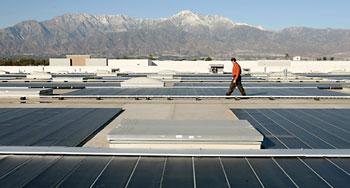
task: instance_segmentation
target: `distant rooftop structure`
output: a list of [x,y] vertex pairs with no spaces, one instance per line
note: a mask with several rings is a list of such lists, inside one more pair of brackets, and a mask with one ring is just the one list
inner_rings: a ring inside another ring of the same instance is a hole
[[66,58],[71,59],[72,65],[73,66],[85,66],[86,64],[86,59],[90,59],[92,57],[89,55],[67,55]]
[[300,61],[301,60],[301,56],[294,56],[293,59],[293,61]]

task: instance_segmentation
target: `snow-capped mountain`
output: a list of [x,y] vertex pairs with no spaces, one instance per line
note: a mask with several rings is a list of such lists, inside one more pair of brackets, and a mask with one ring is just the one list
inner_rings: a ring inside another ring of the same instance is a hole
[[43,55],[76,54],[97,54],[110,57],[123,56],[146,56],[150,54],[156,55],[229,57],[233,55],[286,54],[308,56],[336,56],[340,54],[350,57],[350,30],[330,29],[317,29],[301,27],[289,28],[279,31],[268,30],[261,26],[254,26],[244,23],[236,23],[227,18],[216,15],[203,15],[194,13],[190,11],[183,11],[168,18],[152,19],[139,19],[122,15],[104,15],[70,14],[54,17],[53,19],[41,22],[33,21],[23,21],[14,26],[0,30],[0,55],[10,55],[33,54],[39,56]]

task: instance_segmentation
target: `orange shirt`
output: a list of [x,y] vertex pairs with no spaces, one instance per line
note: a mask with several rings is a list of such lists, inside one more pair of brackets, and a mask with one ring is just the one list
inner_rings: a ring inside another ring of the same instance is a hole
[[237,63],[235,63],[232,69],[232,76],[235,77],[234,80],[237,80],[238,78],[241,73],[241,68],[239,64]]

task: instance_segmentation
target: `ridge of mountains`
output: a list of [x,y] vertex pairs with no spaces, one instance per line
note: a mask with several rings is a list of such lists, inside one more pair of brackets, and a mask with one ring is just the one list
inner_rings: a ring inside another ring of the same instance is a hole
[[243,23],[236,23],[227,18],[216,15],[206,15],[196,14],[190,11],[182,11],[168,18],[152,19],[139,19],[122,15],[100,15],[78,14],[67,14],[55,17],[52,19],[40,22],[33,20],[21,22],[14,26],[0,30],[0,55],[4,56],[32,54],[39,56],[61,56],[65,54],[94,54],[105,57],[116,57],[131,56],[135,57],[152,55],[157,56],[200,57],[228,58],[232,56],[283,56],[287,53],[291,56],[296,55],[306,57],[327,57],[346,58],[350,57],[350,29],[319,29],[303,27],[292,27],[277,31],[270,30],[260,26],[254,26]]

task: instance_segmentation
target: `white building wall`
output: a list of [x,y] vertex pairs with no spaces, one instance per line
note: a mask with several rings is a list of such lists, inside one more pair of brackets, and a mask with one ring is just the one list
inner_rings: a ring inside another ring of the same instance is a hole
[[107,59],[105,58],[93,58],[91,59],[87,59],[85,60],[86,66],[107,66]]
[[209,62],[207,61],[153,61],[157,66],[158,73],[160,71],[172,71],[180,73],[209,73]]
[[[57,73],[61,72],[76,73],[95,73],[99,70],[104,70],[109,72],[113,69],[118,69],[122,73],[155,73],[167,71],[171,71],[179,73],[209,73],[210,64],[224,64],[224,72],[232,72],[232,65],[231,61],[153,61],[154,65],[149,67],[148,60],[112,60],[114,59],[108,61],[108,66],[4,66],[0,67],[0,70],[6,71],[12,73],[30,73],[35,71],[38,72],[48,72]],[[250,69],[250,72],[281,72],[287,68],[289,72],[298,73],[318,73],[341,72],[350,72],[350,61],[291,61],[290,66],[283,65],[279,66],[272,66],[268,65],[264,66],[258,65],[258,61],[238,61],[242,68]]]
[[66,58],[50,58],[49,61],[49,66],[71,66],[71,60]]

